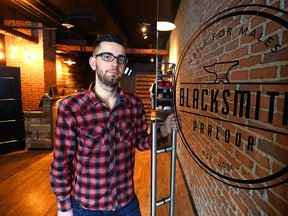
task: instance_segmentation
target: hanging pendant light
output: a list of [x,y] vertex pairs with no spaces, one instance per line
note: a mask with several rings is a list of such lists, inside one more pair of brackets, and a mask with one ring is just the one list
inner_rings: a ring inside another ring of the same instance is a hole
[[158,0],[158,4],[159,8],[158,9],[157,26],[157,30],[160,31],[170,31],[176,28],[176,25],[172,22],[174,22],[173,11],[172,5],[171,3],[167,3],[167,0]]
[[160,31],[171,31],[176,28],[176,25],[174,23],[166,21],[158,21],[157,24],[157,30]]

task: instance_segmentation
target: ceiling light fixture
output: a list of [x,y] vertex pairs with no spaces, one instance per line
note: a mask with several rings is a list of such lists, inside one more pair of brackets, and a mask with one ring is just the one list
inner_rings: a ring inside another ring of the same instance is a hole
[[68,29],[75,27],[76,26],[70,23],[70,22],[73,18],[75,21],[75,19],[79,20],[80,19],[91,19],[95,20],[94,16],[88,15],[71,15],[67,17],[64,23],[62,23],[62,26],[66,27]]
[[160,31],[171,31],[175,29],[176,27],[176,25],[174,23],[166,21],[158,21],[157,24],[157,30]]
[[145,26],[144,25],[141,29],[141,30],[143,33],[147,31],[147,27]]
[[75,27],[73,24],[67,23],[62,23],[62,26],[67,28],[68,29]]
[[70,66],[74,64],[75,64],[77,63],[69,58],[66,60],[64,60],[64,63]]
[[143,22],[140,26],[141,26],[141,29],[142,33],[146,33],[147,32],[151,29],[153,29],[153,28],[150,23]]
[[124,73],[126,75],[130,76],[132,72],[132,69],[128,67],[126,67]]
[[143,33],[143,38],[146,40],[148,37],[149,36],[145,33]]
[[[167,4],[166,0],[157,0],[157,31],[171,31],[176,28],[175,24],[172,22],[174,22],[175,18],[173,15],[173,9],[174,11],[172,4]],[[161,4],[161,8],[160,6]]]

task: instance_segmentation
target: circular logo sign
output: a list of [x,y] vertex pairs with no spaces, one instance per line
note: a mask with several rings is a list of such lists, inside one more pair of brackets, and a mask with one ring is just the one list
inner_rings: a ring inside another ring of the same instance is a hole
[[277,8],[261,5],[243,5],[228,9],[214,16],[198,29],[187,44],[178,63],[176,78],[175,107],[182,120],[182,127],[180,133],[184,145],[188,152],[201,168],[214,178],[226,184],[241,188],[252,189],[261,189],[276,186],[288,181],[288,88],[288,13]]

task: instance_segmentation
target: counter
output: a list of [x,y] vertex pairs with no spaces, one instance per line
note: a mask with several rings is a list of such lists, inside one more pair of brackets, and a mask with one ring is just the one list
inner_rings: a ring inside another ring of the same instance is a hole
[[25,111],[24,114],[25,124],[26,146],[29,149],[53,149],[55,124],[57,110],[58,104],[59,99],[41,98],[43,106],[41,110],[33,111]]

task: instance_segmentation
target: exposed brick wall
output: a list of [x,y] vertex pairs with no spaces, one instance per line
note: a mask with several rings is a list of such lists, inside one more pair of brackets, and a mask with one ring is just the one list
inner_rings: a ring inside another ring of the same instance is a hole
[[56,35],[54,31],[45,30],[44,28],[43,33],[43,39],[44,59],[44,82],[45,84],[44,89],[47,94],[49,91],[50,86],[52,86],[56,85],[56,58],[55,47],[54,47],[56,40]]
[[[57,71],[57,85],[59,94],[65,96],[65,95],[69,95],[82,90],[84,88],[85,80],[84,81],[85,75],[85,67],[81,66],[78,66],[77,61],[75,62],[77,63],[73,65],[69,65],[63,62],[67,60],[67,56],[65,56],[57,55],[56,60],[57,68],[56,73]],[[77,60],[77,58],[74,58],[74,60]]]
[[[78,64],[69,66],[63,63],[67,57],[58,55],[56,59],[56,49],[55,51],[56,36],[55,31],[46,29],[41,23],[29,22],[30,21],[6,20],[4,24],[11,26],[18,25],[16,26],[33,27],[31,28],[17,28],[17,30],[34,37],[38,39],[39,43],[37,44],[24,40],[12,35],[6,34],[5,37],[6,59],[6,66],[20,67],[21,75],[22,101],[24,111],[39,109],[39,103],[42,96],[46,93],[50,93],[50,86],[57,86],[60,97],[65,89],[64,95],[68,95],[80,90],[84,87],[84,77],[85,65],[79,66]],[[12,48],[15,44],[18,48],[18,52],[14,52]],[[10,58],[13,53],[15,54],[14,58]],[[28,54],[29,60],[27,57]]]
[[[177,63],[178,83],[182,80],[190,82],[199,89],[221,89],[224,85],[231,95],[227,102],[232,108],[234,103],[235,86],[221,84],[204,84],[214,81],[216,75],[207,73],[200,65],[211,65],[212,63],[230,61],[236,59],[240,61],[240,66],[230,72],[227,79],[232,83],[237,83],[239,90],[248,89],[252,92],[260,91],[264,94],[269,91],[279,91],[287,92],[287,85],[282,87],[275,85],[257,85],[257,83],[278,81],[287,82],[287,56],[288,50],[287,29],[283,28],[279,30],[280,26],[264,17],[260,17],[250,22],[250,17],[243,16],[239,19],[235,16],[218,21],[208,27],[206,20],[231,7],[249,4],[261,4],[275,7],[287,11],[287,1],[282,0],[268,1],[261,0],[257,1],[233,0],[219,1],[205,0],[182,0],[178,10],[175,23],[177,27],[171,34],[170,43],[170,62]],[[184,113],[183,133],[190,143],[190,147],[203,162],[214,170],[220,171],[218,161],[225,161],[226,165],[233,165],[234,173],[230,175],[228,171],[223,169],[221,174],[236,179],[256,179],[262,176],[268,176],[287,167],[288,161],[287,148],[288,140],[286,135],[259,130],[255,128],[265,125],[272,130],[287,132],[287,124],[283,124],[283,107],[287,107],[284,100],[285,95],[281,93],[275,102],[273,117],[273,121],[269,123],[268,112],[271,100],[267,95],[261,95],[261,107],[259,111],[259,119],[256,118],[256,94],[251,94],[250,118],[239,118],[230,114],[223,114],[219,108],[213,107],[209,118],[205,117],[200,109],[192,109],[197,115],[189,120]],[[199,166],[199,161],[190,155],[182,139],[179,135],[178,140],[179,144],[177,152],[192,196],[199,215],[286,215],[288,210],[288,183],[266,189],[246,189],[230,186],[217,180],[204,168]],[[238,149],[224,140],[229,131],[230,139],[235,139],[235,133],[240,132],[244,141],[248,142],[249,135],[255,137],[254,151],[249,150],[247,145],[243,144]],[[219,128],[219,141],[203,134],[208,133],[205,127],[202,132],[199,126],[202,122],[204,127],[211,126],[211,133],[215,133],[215,128]],[[241,26],[245,26],[246,22],[251,24],[248,28],[256,30],[245,35],[244,28],[239,38]],[[180,105],[180,83],[177,87],[176,106]],[[262,10],[274,14],[287,20],[284,15],[273,10]],[[287,169],[286,174],[274,179],[275,183],[283,181],[287,176]],[[238,126],[242,123],[256,126],[251,128]],[[245,85],[247,81],[256,83],[253,87]],[[202,98],[206,98],[205,105],[211,106],[208,96]],[[277,51],[275,56],[275,47],[277,43],[281,44]],[[199,29],[206,25],[205,29],[198,35]],[[210,37],[211,41],[206,44],[204,39]],[[239,31],[228,31],[231,26]],[[193,125],[197,121],[197,129],[193,130]],[[221,122],[214,120],[219,118],[226,120]],[[262,31],[265,36],[265,41],[261,35]],[[238,124],[229,124],[230,120]],[[237,41],[232,39],[237,37]],[[189,141],[193,140],[193,144]]]
[[[13,35],[6,34],[5,37],[6,59],[6,66],[20,67],[21,75],[22,101],[23,109],[24,111],[37,109],[41,98],[45,92],[49,92],[49,86],[56,83],[56,64],[55,60],[56,58],[55,49],[52,44],[55,44],[55,32],[43,30],[43,24],[28,21],[10,20],[5,20],[6,25],[30,27],[33,28],[29,28],[17,29],[17,30],[34,37],[38,39],[40,43],[36,44],[19,38]],[[12,48],[14,45],[18,48],[17,52],[13,52]],[[15,54],[14,59],[10,56]]]

